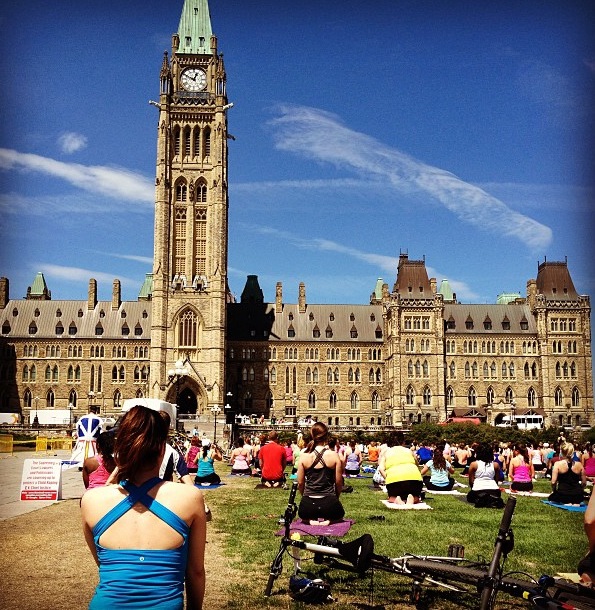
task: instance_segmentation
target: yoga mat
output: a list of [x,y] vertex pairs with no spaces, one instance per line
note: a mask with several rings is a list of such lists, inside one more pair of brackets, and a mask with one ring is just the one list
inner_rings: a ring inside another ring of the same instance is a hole
[[392,503],[387,500],[383,500],[382,502],[386,507],[390,509],[409,510],[432,510],[432,507],[431,507],[425,503],[421,503],[409,505],[406,504],[402,505]]
[[427,494],[434,495],[451,495],[460,496],[467,495],[455,489],[450,490],[446,491],[439,491],[427,489],[423,489]]
[[[289,530],[293,533],[297,533],[314,536],[324,536],[341,537],[347,534],[355,521],[350,519],[340,521],[328,524],[329,525],[312,525],[304,522],[298,518],[291,525]],[[274,534],[278,536],[283,536],[285,533],[285,528],[282,528]]]
[[543,503],[560,509],[565,510],[572,512],[586,512],[587,506],[585,505],[576,506],[572,505],[562,504],[555,503],[547,500],[542,500]]
[[539,497],[544,498],[548,498],[550,494],[548,493],[538,492],[534,492],[522,491],[514,492],[510,489],[504,489],[505,493],[516,496]]
[[225,483],[214,484],[204,485],[199,483],[194,486],[202,490],[209,490],[216,489],[225,485]]
[[267,486],[261,483],[257,485],[256,484],[255,489],[277,490],[279,489],[286,490],[288,489],[287,485],[284,486],[280,484],[276,487],[272,486]]

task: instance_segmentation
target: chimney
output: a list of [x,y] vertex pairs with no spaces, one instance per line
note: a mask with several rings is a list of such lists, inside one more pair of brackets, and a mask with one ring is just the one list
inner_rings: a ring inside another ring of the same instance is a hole
[[434,296],[435,295],[437,290],[437,282],[436,278],[430,278],[430,282],[431,292]]
[[306,290],[304,282],[300,282],[299,286],[298,297],[298,303],[299,313],[306,313]]
[[276,287],[276,293],[275,304],[276,302],[275,311],[277,313],[282,313],[283,309],[282,292],[282,284],[281,282],[277,282]]
[[526,284],[527,288],[527,299],[531,312],[535,308],[537,295],[537,283],[536,279],[529,279]]
[[9,300],[9,280],[5,277],[0,277],[0,309],[4,309],[7,305]]
[[97,281],[92,278],[89,280],[88,299],[88,310],[94,310],[97,303]]
[[112,294],[112,307],[111,305],[112,310],[118,310],[121,304],[121,285],[119,279],[114,279],[113,283]]

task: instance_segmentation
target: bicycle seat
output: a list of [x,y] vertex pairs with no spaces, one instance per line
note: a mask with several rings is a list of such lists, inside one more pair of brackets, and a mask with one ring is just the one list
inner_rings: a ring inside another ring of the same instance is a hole
[[371,560],[374,550],[374,540],[370,534],[365,534],[360,537],[350,542],[339,542],[337,548],[342,558],[346,560],[354,566],[358,572],[363,573],[367,571],[370,566]]

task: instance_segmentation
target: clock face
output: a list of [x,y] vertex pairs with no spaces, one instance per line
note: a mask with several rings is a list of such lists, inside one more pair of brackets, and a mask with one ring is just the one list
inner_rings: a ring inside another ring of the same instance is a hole
[[185,90],[192,92],[202,91],[206,86],[206,73],[202,70],[198,68],[189,68],[184,71],[181,76],[181,84]]

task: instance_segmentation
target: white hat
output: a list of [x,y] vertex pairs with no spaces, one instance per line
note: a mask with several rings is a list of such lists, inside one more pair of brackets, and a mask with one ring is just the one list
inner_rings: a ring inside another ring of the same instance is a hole
[[544,444],[543,442],[543,447],[546,448],[550,447],[549,446],[549,443],[545,442]]

